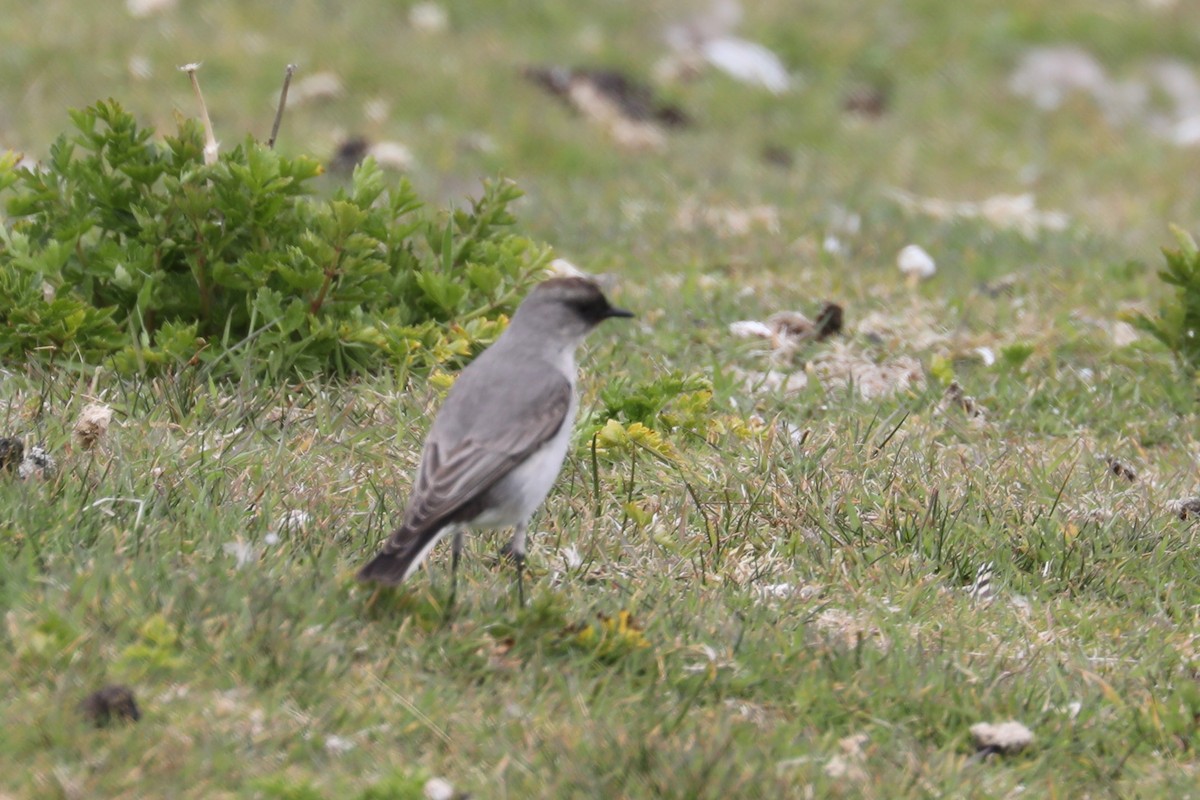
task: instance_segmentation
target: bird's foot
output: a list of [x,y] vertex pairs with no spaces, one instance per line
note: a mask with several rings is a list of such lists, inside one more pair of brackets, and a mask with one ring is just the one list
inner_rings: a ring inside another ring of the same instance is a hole
[[524,552],[516,549],[511,540],[500,549],[498,559],[498,563],[503,563],[507,562],[515,565],[517,572],[517,582],[519,603],[519,607],[523,608],[525,604],[523,581],[525,569],[526,556]]

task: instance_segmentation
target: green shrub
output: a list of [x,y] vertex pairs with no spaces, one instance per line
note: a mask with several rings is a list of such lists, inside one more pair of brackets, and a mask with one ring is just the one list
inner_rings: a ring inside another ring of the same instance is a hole
[[751,433],[742,415],[721,413],[714,402],[714,394],[711,380],[699,374],[676,373],[662,374],[646,381],[634,382],[619,377],[611,380],[601,392],[599,406],[581,425],[586,440],[599,433],[602,440],[610,444],[631,443],[665,453],[670,448],[661,437],[677,434],[689,434],[712,443],[729,432],[743,437]]
[[1139,314],[1134,320],[1135,325],[1153,336],[1169,348],[1182,368],[1193,377],[1200,371],[1200,251],[1191,236],[1180,229],[1172,227],[1179,245],[1178,249],[1163,248],[1167,266],[1159,272],[1159,277],[1165,282],[1175,287],[1173,296],[1163,303],[1158,315],[1152,318]]
[[9,219],[0,228],[0,359],[47,357],[111,363],[124,372],[204,363],[219,375],[250,370],[262,374],[329,372],[344,375],[389,365],[422,371],[469,355],[500,333],[502,319],[548,256],[546,249],[510,232],[509,204],[521,194],[511,182],[489,183],[470,209],[428,215],[406,179],[389,186],[377,166],[369,160],[356,170],[349,186],[322,200],[311,193],[322,166],[308,157],[289,158],[249,139],[205,166],[201,127],[189,120],[160,142],[112,100],[71,114],[76,133],[56,139],[43,166],[20,168],[11,154],[0,159],[0,187]]

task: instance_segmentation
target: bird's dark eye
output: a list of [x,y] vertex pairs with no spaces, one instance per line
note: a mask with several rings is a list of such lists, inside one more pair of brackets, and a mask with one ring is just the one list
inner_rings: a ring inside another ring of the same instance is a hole
[[591,322],[599,322],[606,318],[609,308],[608,302],[601,297],[577,301],[573,306],[582,318]]

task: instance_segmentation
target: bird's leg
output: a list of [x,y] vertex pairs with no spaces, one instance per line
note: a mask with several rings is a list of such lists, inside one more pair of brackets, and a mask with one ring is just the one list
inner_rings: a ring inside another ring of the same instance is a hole
[[460,526],[455,529],[453,536],[452,545],[451,582],[450,595],[447,610],[453,607],[455,601],[457,589],[457,571],[463,547],[464,539],[464,529]]
[[516,562],[519,606],[523,609],[525,604],[523,586],[523,577],[526,552],[526,529],[527,523],[523,522],[515,526],[514,535],[506,548],[507,554]]

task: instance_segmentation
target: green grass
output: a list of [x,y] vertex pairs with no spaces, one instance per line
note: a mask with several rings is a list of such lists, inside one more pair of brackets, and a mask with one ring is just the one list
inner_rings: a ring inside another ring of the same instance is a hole
[[[439,775],[476,797],[1199,797],[1200,539],[1166,504],[1198,492],[1196,394],[1151,341],[1117,347],[1108,326],[1164,293],[1154,276],[1170,221],[1188,227],[1200,211],[1192,151],[1177,149],[1138,127],[1112,128],[1087,100],[1041,116],[1004,88],[1014,58],[1031,43],[1079,42],[1121,77],[1162,54],[1194,59],[1200,13],[1183,4],[1163,12],[1132,2],[1011,3],[983,14],[973,3],[756,3],[741,30],[777,49],[803,77],[803,89],[780,99],[756,94],[714,73],[670,92],[701,121],[659,153],[629,155],[516,76],[526,62],[614,64],[647,76],[660,52],[656,30],[684,5],[450,2],[451,31],[427,36],[406,29],[406,4],[203,3],[138,21],[99,5],[56,0],[10,10],[0,39],[0,141],[37,156],[67,124],[65,109],[112,95],[151,125],[196,111],[179,64],[194,59],[222,141],[268,132],[283,64],[337,71],[348,89],[338,100],[288,109],[279,146],[325,156],[344,132],[403,140],[418,156],[413,179],[426,196],[455,201],[479,176],[504,172],[526,188],[520,225],[583,267],[620,275],[616,298],[640,317],[597,333],[583,359],[581,434],[532,536],[528,607],[516,609],[512,569],[494,563],[501,534],[471,539],[454,614],[444,619],[449,555],[440,550],[402,592],[357,586],[352,574],[399,517],[438,389],[385,374],[351,384],[207,385],[190,375],[125,382],[86,369],[6,366],[0,377],[0,433],[47,443],[61,467],[42,482],[0,477],[0,643],[0,796],[25,797],[418,798],[425,777]],[[770,367],[755,345],[729,337],[728,323],[797,307],[812,314],[827,297],[847,307],[847,339],[812,345],[797,361],[828,359],[841,348],[875,361],[914,356],[925,382],[873,401],[815,376],[796,396],[748,391],[738,372]],[[669,457],[633,446],[592,447],[604,402],[678,372],[712,380],[712,402],[649,417]],[[901,210],[887,190],[960,200],[1034,190],[1040,207],[1068,212],[1072,226],[1031,240],[972,221],[938,221]],[[731,236],[680,225],[681,208],[774,206],[780,227]],[[140,723],[94,730],[76,710],[87,693],[111,681],[132,686],[144,712]],[[848,121],[838,107],[848,79],[882,71],[896,86],[891,110],[876,122]],[[971,724],[1020,719],[1037,737],[1022,755],[972,762]],[[94,399],[116,409],[113,427],[93,452],[71,441],[75,418]],[[896,251],[914,241],[937,257],[938,276],[910,289],[894,267]],[[988,410],[985,425],[939,409],[946,369]],[[840,257],[820,249],[839,207],[863,217]],[[984,561],[996,563],[997,601],[980,606],[964,590]],[[985,367],[974,349],[1017,347],[1028,359]],[[1111,474],[1099,457],[1113,455],[1138,472],[1133,484]],[[369,122],[363,104],[378,97],[391,105],[385,121]],[[768,144],[794,156],[789,170],[762,161]],[[130,78],[129,55],[150,59],[151,79]],[[482,131],[496,144],[490,152],[462,145]],[[1005,274],[1016,279],[1008,294],[982,288]],[[304,527],[278,529],[290,511],[308,514]],[[613,622],[631,611],[633,631]]]

